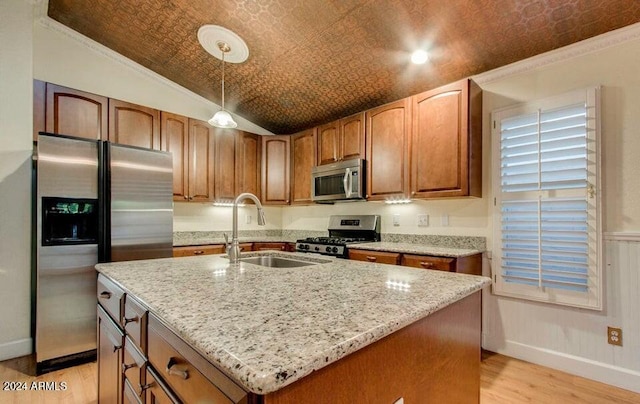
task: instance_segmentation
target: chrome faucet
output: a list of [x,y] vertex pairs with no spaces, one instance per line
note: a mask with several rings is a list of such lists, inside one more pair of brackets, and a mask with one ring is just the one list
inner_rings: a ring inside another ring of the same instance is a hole
[[236,197],[233,203],[233,209],[232,236],[231,245],[227,244],[227,252],[229,257],[230,263],[234,264],[238,262],[240,255],[240,251],[238,239],[238,204],[246,199],[250,199],[255,202],[257,209],[257,219],[258,225],[265,226],[265,218],[263,208],[258,198],[254,194],[248,193],[242,193]]

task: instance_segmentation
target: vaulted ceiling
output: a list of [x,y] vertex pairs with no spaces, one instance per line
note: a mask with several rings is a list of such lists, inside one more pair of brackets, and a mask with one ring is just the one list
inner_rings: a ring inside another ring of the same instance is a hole
[[[233,31],[243,38],[249,47],[249,58],[243,64],[226,64],[225,104],[228,109],[277,134],[292,133],[551,50],[640,21],[640,0],[247,0],[49,0],[48,16],[198,94],[220,105],[221,63],[202,48],[196,38],[199,27],[206,24],[220,25]],[[418,48],[426,49],[430,56],[426,65],[412,65],[409,60],[411,52]]]

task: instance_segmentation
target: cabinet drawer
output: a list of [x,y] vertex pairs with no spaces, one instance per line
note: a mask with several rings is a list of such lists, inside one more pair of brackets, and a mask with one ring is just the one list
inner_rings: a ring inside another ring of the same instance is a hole
[[136,389],[130,383],[125,377],[123,388],[123,404],[143,404],[140,398],[135,391]]
[[158,375],[158,374],[148,367],[146,373],[146,379],[147,381],[145,395],[146,399],[146,403],[155,404],[181,404],[180,400],[176,397]]
[[138,349],[144,354],[146,354],[146,348],[147,340],[146,336],[148,311],[143,308],[137,301],[129,296],[125,296],[124,315],[122,320],[122,324],[127,334],[135,344]]
[[286,251],[287,249],[287,243],[253,243],[253,251],[274,250]]
[[144,377],[146,360],[143,355],[139,352],[130,338],[127,335],[125,338],[123,363],[122,368],[124,379],[130,383],[130,386],[135,393],[136,397],[140,395],[142,387],[145,383]]
[[369,262],[389,264],[398,265],[400,261],[400,253],[386,252],[363,250],[349,249],[349,259]]
[[402,265],[411,267],[447,271],[456,271],[456,258],[427,256],[418,255],[404,254],[402,257]]
[[239,247],[241,252],[248,252],[253,250],[253,243],[239,243]]
[[102,275],[100,274],[97,281],[97,299],[100,304],[116,323],[120,324],[123,310],[122,309],[124,295],[124,291],[114,283]]
[[150,364],[161,374],[167,384],[183,402],[194,403],[233,403],[239,400],[230,400],[209,378],[205,377],[203,373],[210,375],[214,373],[221,377],[223,382],[229,383],[231,381],[223,375],[183,341],[164,326],[154,317],[150,315],[148,334],[148,356]]
[[174,247],[173,250],[173,256],[176,257],[194,256],[203,255],[221,254],[225,252],[224,246],[220,244],[221,245],[210,245],[196,246]]

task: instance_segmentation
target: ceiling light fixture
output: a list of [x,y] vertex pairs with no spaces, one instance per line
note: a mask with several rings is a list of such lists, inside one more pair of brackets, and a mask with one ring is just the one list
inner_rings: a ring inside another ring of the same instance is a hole
[[213,126],[221,128],[236,128],[237,124],[229,112],[225,110],[225,61],[229,63],[242,63],[248,58],[249,52],[245,42],[235,33],[223,27],[214,25],[203,25],[198,31],[198,39],[203,48],[209,53],[222,61],[221,100],[221,108],[208,122]]
[[221,92],[222,101],[221,104],[221,109],[217,112],[214,115],[208,122],[213,126],[220,128],[236,128],[237,124],[229,112],[225,111],[224,106],[225,102],[224,101],[225,91],[224,93],[225,75],[224,62],[225,54],[229,52],[231,49],[227,43],[223,42],[218,42],[218,46],[222,54],[222,69]]
[[417,64],[425,64],[428,60],[428,55],[426,51],[422,50],[417,50],[412,53],[411,58],[412,63]]

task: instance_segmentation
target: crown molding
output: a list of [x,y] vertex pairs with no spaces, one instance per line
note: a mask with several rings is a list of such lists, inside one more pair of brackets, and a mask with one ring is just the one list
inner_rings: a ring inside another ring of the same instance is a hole
[[504,66],[473,76],[472,79],[480,85],[492,82],[507,77],[527,72],[560,62],[595,52],[630,41],[640,39],[640,23],[637,23],[612,31],[572,44]]

